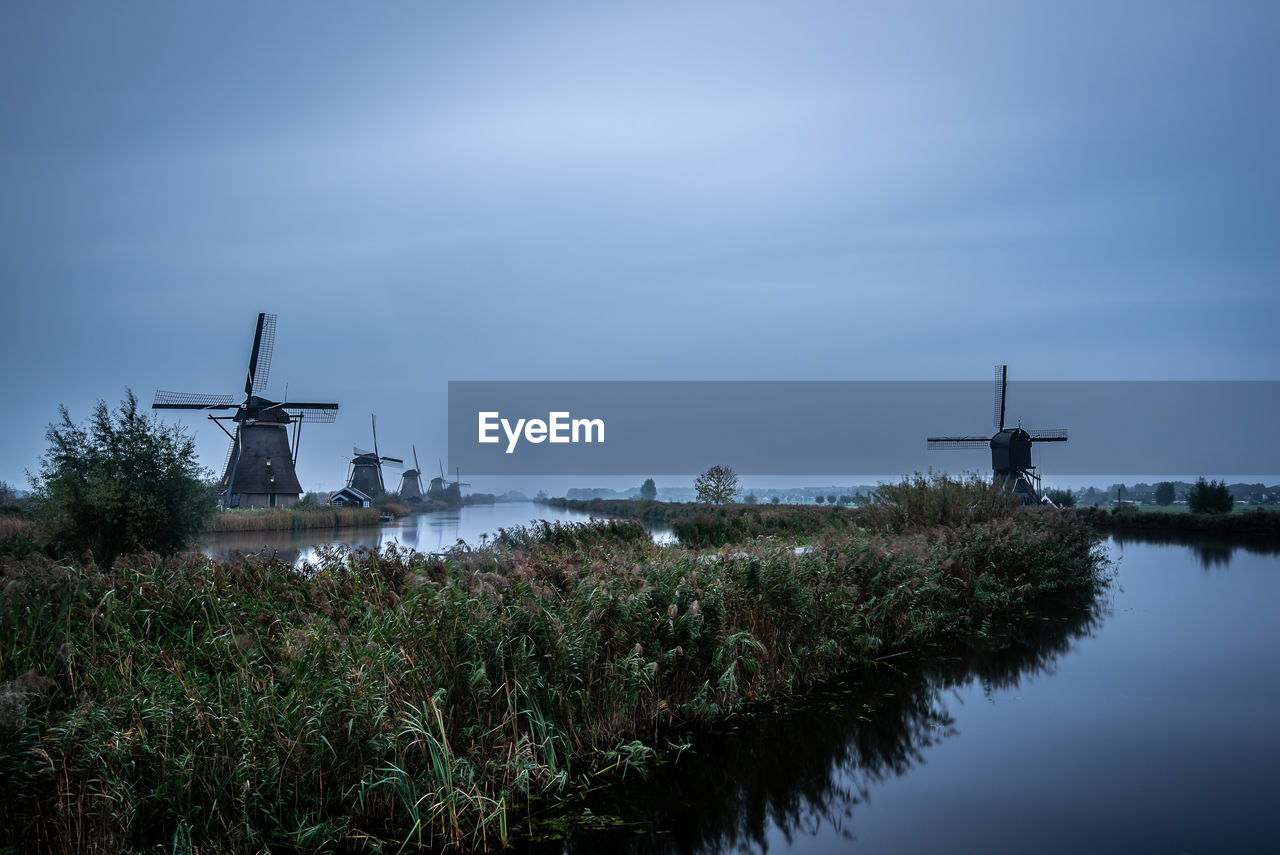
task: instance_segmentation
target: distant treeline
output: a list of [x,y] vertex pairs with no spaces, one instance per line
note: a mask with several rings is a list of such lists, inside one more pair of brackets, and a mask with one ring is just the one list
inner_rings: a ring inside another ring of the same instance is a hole
[[[1154,483],[1139,482],[1129,485],[1121,483],[1113,484],[1103,489],[1092,487],[1070,491],[1074,497],[1078,506],[1085,506],[1114,504],[1121,501],[1145,504],[1170,504],[1174,502],[1182,503],[1186,501],[1194,485],[1184,481],[1163,481]],[[1231,495],[1236,502],[1258,505],[1280,503],[1280,485],[1267,486],[1262,483],[1248,483],[1238,482],[1226,486]]]

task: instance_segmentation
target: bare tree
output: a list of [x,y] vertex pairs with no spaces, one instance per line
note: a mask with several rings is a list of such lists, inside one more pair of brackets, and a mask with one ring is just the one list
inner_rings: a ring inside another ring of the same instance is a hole
[[695,483],[695,487],[698,501],[706,503],[719,504],[731,501],[738,487],[738,478],[733,469],[726,466],[715,465],[699,476]]

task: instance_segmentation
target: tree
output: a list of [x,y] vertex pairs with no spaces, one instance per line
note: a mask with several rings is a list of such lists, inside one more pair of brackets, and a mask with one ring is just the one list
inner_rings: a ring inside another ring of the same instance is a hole
[[656,484],[652,478],[648,478],[641,484],[639,496],[641,500],[646,500],[651,501],[656,500],[657,494]]
[[216,506],[216,488],[206,480],[212,476],[196,462],[193,441],[181,427],[167,425],[138,411],[137,398],[127,389],[126,396],[113,414],[100,399],[85,426],[74,425],[65,406],[60,407],[61,423],[50,424],[45,435],[50,445],[40,463],[40,473],[31,480],[39,502],[41,523],[52,547],[66,556],[78,557],[88,550],[101,565],[109,568],[120,554],[148,551],[171,555],[193,544]]
[[1171,482],[1165,481],[1157,484],[1155,488],[1155,500],[1158,505],[1163,506],[1168,506],[1172,504],[1175,498],[1175,485]]
[[826,498],[822,495],[818,495],[815,499],[817,504],[823,504]]
[[1228,487],[1224,481],[1216,481],[1208,482],[1201,476],[1191,488],[1188,494],[1188,502],[1190,509],[1193,513],[1228,513],[1233,509],[1234,499]]
[[771,503],[776,505],[781,503],[781,497],[775,495],[770,498]]
[[715,465],[698,477],[695,483],[697,501],[706,503],[719,504],[731,501],[738,486],[738,479],[733,469],[725,466]]
[[753,492],[748,492],[743,498],[743,503],[745,504],[752,505],[757,504],[758,500],[757,495]]
[[1046,495],[1055,506],[1060,507],[1074,507],[1077,502],[1075,494],[1069,489],[1050,489],[1046,491]]

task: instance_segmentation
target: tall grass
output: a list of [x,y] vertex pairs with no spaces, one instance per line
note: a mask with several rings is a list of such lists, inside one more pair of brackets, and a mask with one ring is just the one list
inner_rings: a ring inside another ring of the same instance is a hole
[[11,515],[0,515],[0,556],[24,556],[38,550],[43,539],[38,524],[34,521]]
[[436,561],[404,550],[328,554],[304,573],[281,561],[251,556],[229,564],[193,556],[124,559],[109,574],[40,559],[0,560],[0,806],[0,843],[33,851],[218,849],[228,851],[360,849],[382,844],[493,846],[505,841],[531,798],[555,798],[596,777],[641,767],[671,725],[714,720],[743,704],[847,672],[860,661],[948,637],[974,634],[992,615],[1017,616],[1058,590],[1093,591],[1102,583],[1093,539],[1085,527],[1061,514],[1034,512],[974,513],[953,526],[864,529],[837,524],[810,534],[812,550],[799,556],[782,539],[760,539],[720,551],[655,547],[636,522],[547,525],[503,532],[488,549],[459,549]]
[[209,519],[208,532],[223,532],[325,529],[360,526],[378,525],[381,512],[375,508],[363,508],[320,506],[304,509],[251,509],[222,511]]
[[1008,486],[991,482],[974,474],[963,480],[932,473],[925,475],[917,472],[899,482],[880,484],[873,494],[871,504],[858,509],[858,518],[862,524],[899,531],[914,527],[961,525],[975,519],[1003,518],[1022,507],[1022,501]]

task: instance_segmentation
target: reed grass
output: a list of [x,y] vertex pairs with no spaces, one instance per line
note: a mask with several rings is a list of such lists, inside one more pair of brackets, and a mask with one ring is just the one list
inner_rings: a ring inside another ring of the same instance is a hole
[[381,511],[376,508],[362,508],[319,506],[302,509],[259,509],[227,510],[210,517],[207,531],[212,532],[226,532],[325,529],[378,525]]
[[38,550],[44,539],[37,522],[13,515],[0,515],[0,556],[22,557]]
[[323,553],[318,565],[302,569],[258,555],[227,563],[196,556],[126,558],[108,573],[34,557],[0,561],[0,845],[32,852],[329,850],[451,846],[479,850],[507,842],[531,800],[554,800],[603,776],[640,771],[673,726],[711,722],[750,702],[804,689],[877,656],[977,633],[990,617],[1022,615],[1058,591],[1094,591],[1104,582],[1093,535],[1074,518],[1043,511],[978,511],[949,526],[836,525],[810,533],[811,550],[797,555],[787,537],[763,536],[720,550],[656,547],[633,520],[504,530],[486,549],[458,548],[439,560],[399,549]]

